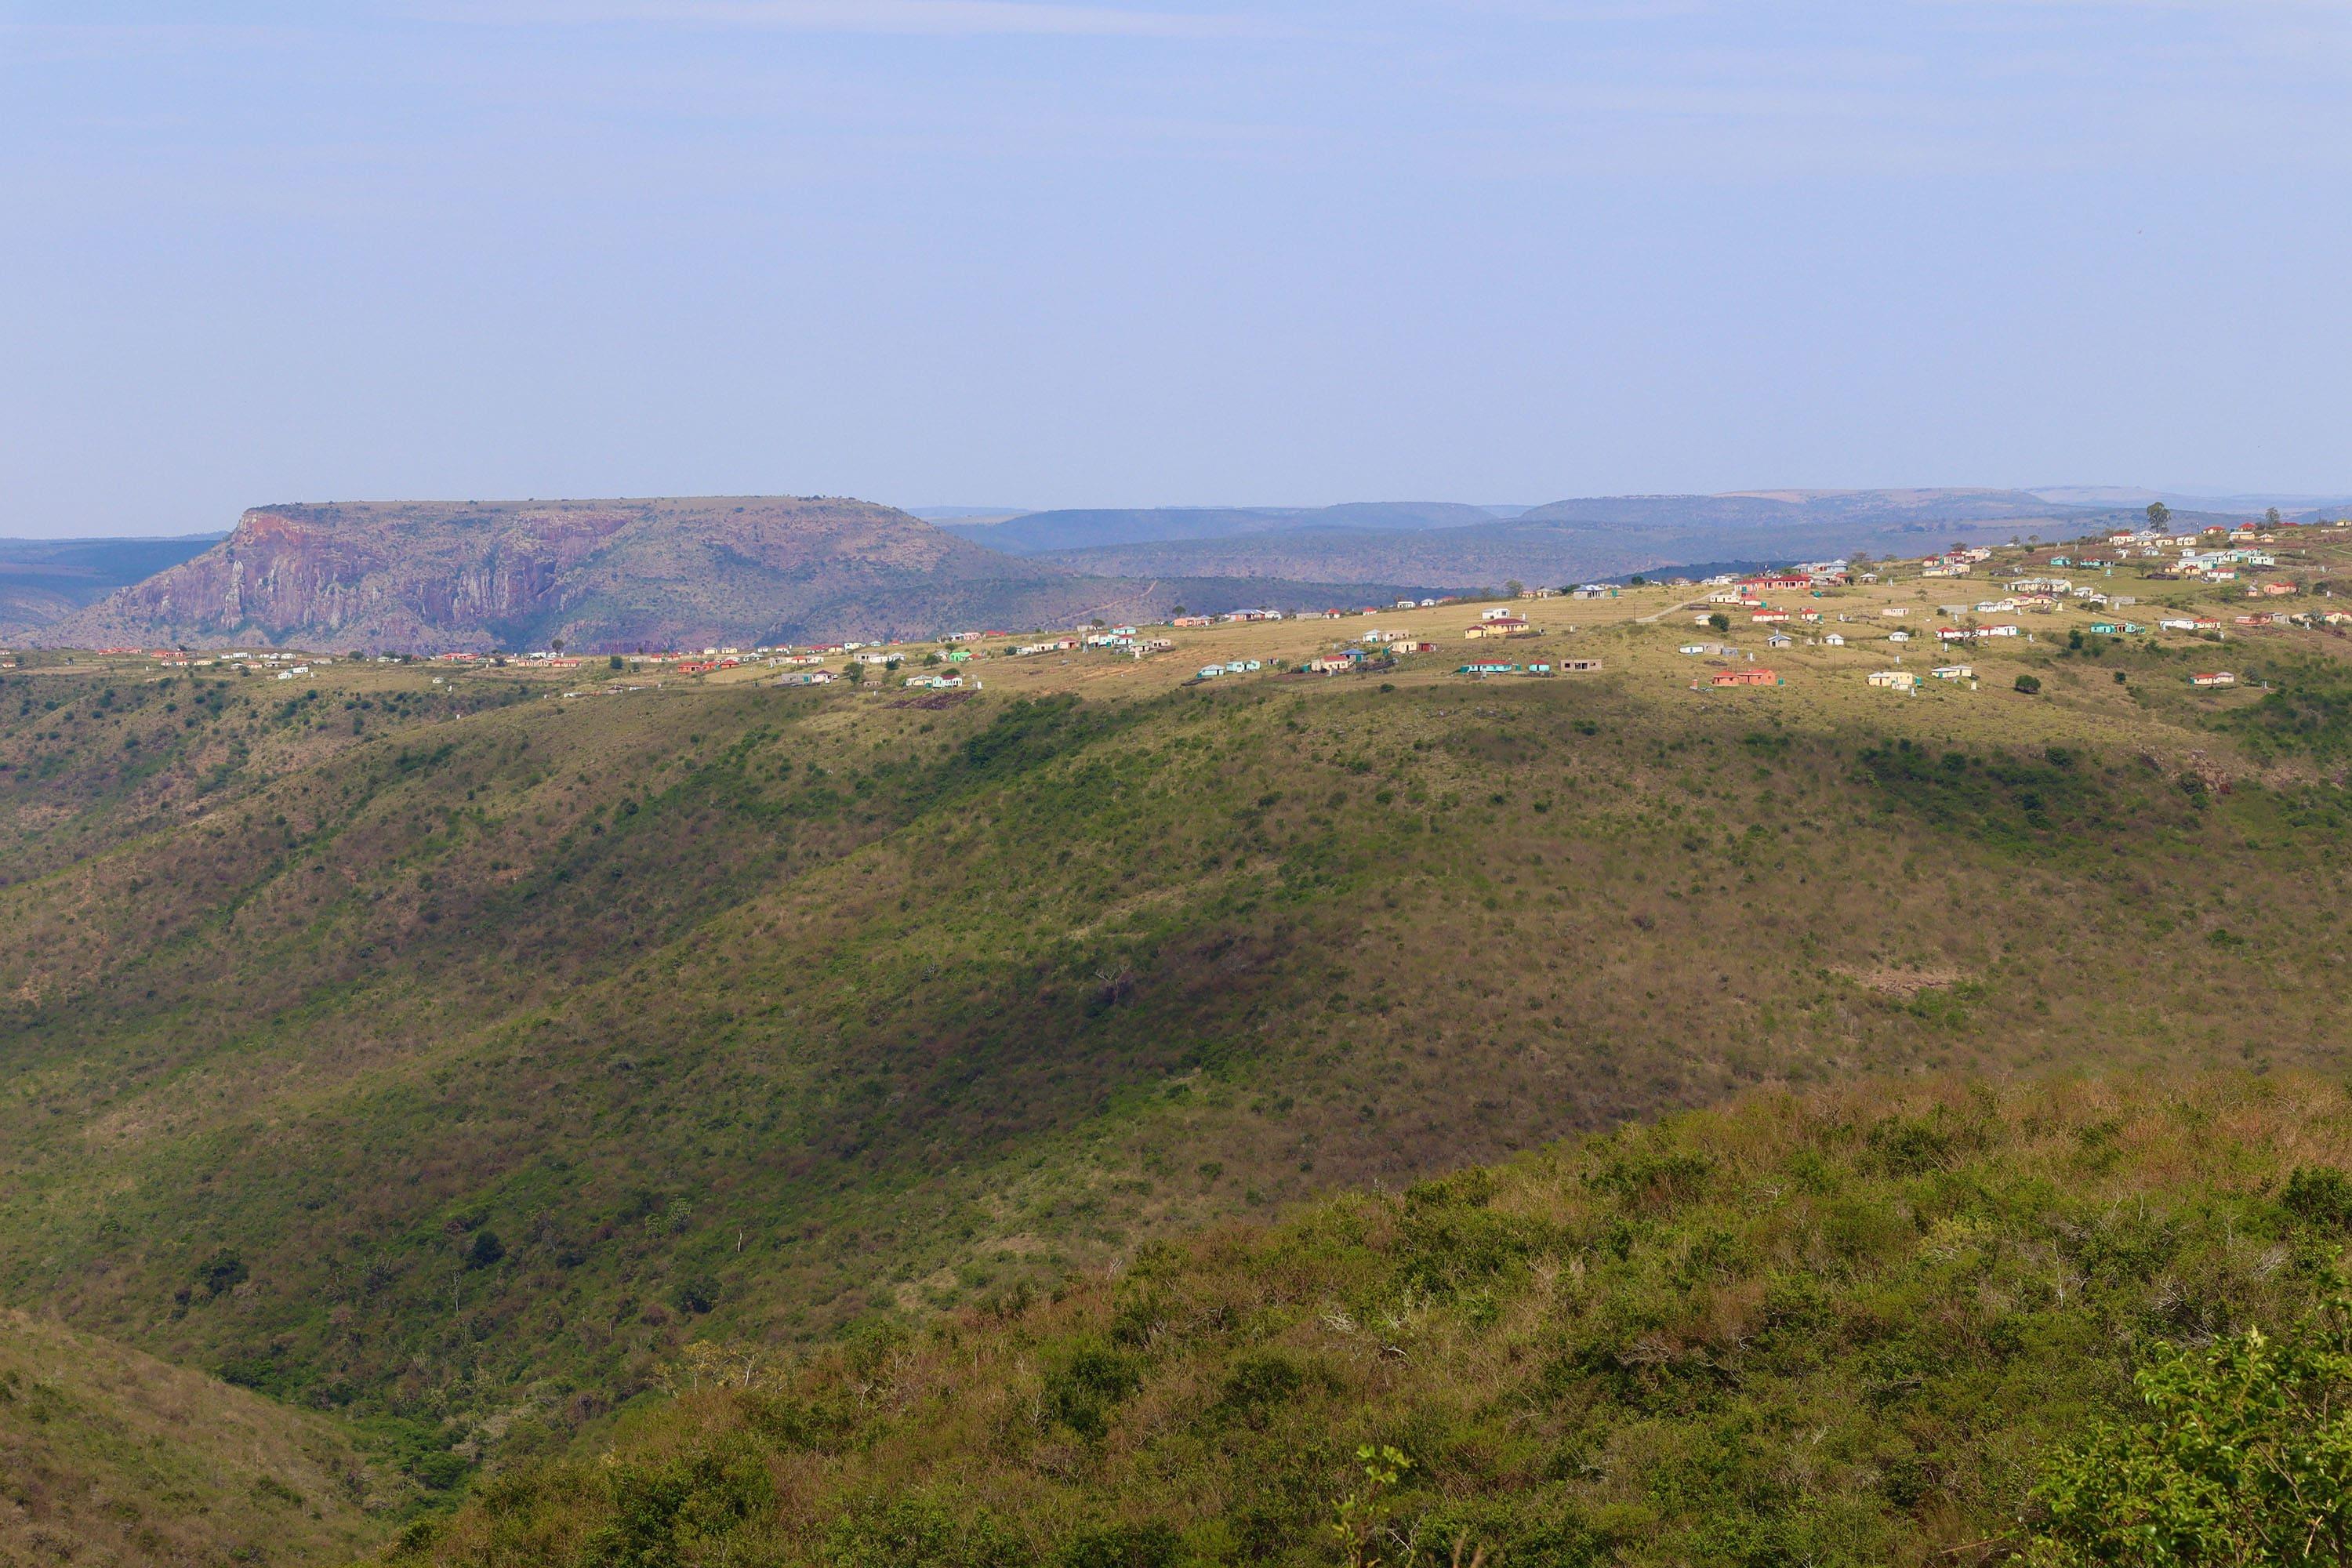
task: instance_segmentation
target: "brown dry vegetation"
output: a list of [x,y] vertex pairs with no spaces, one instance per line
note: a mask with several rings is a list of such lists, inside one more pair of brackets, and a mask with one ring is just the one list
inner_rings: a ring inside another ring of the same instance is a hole
[[0,1566],[27,1568],[62,1562],[125,1568],[257,1563],[320,1563],[352,1555],[386,1533],[385,1517],[404,1499],[404,1488],[372,1465],[344,1430],[212,1379],[22,1312],[0,1310]]

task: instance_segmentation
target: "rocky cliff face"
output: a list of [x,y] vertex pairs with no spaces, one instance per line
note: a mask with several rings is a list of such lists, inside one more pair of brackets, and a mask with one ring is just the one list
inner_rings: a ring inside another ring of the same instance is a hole
[[538,646],[557,636],[583,650],[926,633],[965,619],[1028,625],[1081,609],[1102,591],[1062,569],[1000,555],[885,506],[829,497],[499,503],[360,503],[267,507],[247,512],[225,542],[48,627],[40,639],[58,646],[142,642],[222,646],[234,643],[430,652]]

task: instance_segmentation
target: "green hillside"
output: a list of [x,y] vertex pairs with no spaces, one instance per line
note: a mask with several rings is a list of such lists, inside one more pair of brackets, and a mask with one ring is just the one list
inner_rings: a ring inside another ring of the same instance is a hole
[[[1682,1564],[1923,1564],[2012,1559],[2037,1535],[2057,1549],[2098,1541],[2059,1505],[2066,1450],[2100,1425],[2141,1429],[2132,1367],[2165,1360],[2164,1346],[2261,1324],[2286,1341],[2341,1288],[2352,1108],[2334,1087],[2235,1077],[2181,1089],[2116,1082],[1774,1093],[1310,1211],[1270,1231],[1234,1227],[1143,1251],[1117,1277],[1090,1276],[1029,1307],[867,1335],[797,1363],[713,1345],[672,1363],[678,1398],[599,1431],[593,1456],[502,1473],[452,1523],[415,1529],[395,1561],[443,1564],[805,1563],[944,1565],[1412,1563]],[[2180,1563],[2334,1561],[2348,1521],[2342,1496],[2311,1502],[2326,1552],[2098,1558]]]
[[0,1310],[0,1566],[24,1568],[63,1561],[129,1568],[158,1563],[314,1563],[336,1560],[377,1543],[415,1490],[337,1424],[292,1411],[184,1368],[20,1312]]
[[[338,663],[300,680],[54,655],[1,672],[0,1297],[341,1425],[436,1507],[657,1394],[690,1344],[788,1349],[1031,1300],[1206,1226],[1275,1219],[1336,1191],[1386,1192],[1586,1132],[1749,1093],[2042,1072],[2340,1071],[2347,684],[2330,637],[2306,631],[2231,650],[2244,689],[2190,689],[2205,643],[2040,641],[1978,657],[1987,689],[1889,698],[1839,647],[1784,656],[1788,685],[1734,696],[1691,690],[1666,595],[1644,590],[1546,642],[1604,660],[1593,678],[1470,684],[1444,658],[1376,679],[1175,683],[1192,664],[984,658],[985,691],[782,690],[739,679]],[[1192,647],[1299,656],[1325,634],[1301,626],[1203,631]]]

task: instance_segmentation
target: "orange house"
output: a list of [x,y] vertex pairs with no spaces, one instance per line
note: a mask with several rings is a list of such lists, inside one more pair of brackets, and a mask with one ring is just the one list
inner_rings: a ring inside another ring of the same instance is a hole
[[1780,684],[1780,679],[1770,668],[1754,668],[1728,669],[1717,672],[1711,677],[1710,686],[1717,688],[1771,686]]

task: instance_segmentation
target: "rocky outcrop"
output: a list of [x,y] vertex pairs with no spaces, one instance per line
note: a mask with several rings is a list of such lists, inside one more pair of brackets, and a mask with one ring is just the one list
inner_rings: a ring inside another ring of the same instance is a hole
[[71,647],[140,642],[212,646],[240,644],[431,652],[541,646],[557,636],[583,650],[925,633],[961,616],[1031,625],[1099,596],[1101,588],[1056,567],[1016,560],[956,538],[893,509],[834,497],[718,499],[488,503],[352,503],[264,507],[248,511],[220,544],[47,627],[40,640]]

